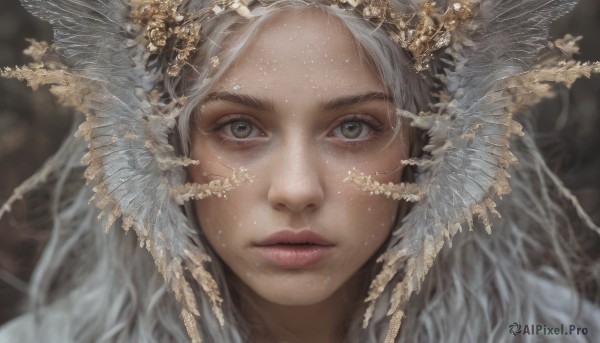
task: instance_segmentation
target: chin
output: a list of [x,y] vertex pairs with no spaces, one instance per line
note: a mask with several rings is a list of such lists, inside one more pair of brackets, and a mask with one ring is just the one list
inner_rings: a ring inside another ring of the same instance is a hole
[[300,275],[291,275],[287,274],[273,278],[267,278],[258,282],[252,282],[250,285],[246,284],[256,295],[271,303],[284,306],[308,306],[321,303],[331,298],[340,289],[342,285],[332,283],[330,277]]
[[290,290],[292,289],[283,289],[280,291],[274,291],[266,292],[266,294],[258,294],[271,303],[283,306],[309,306],[318,304],[323,302],[330,298],[333,292],[328,292],[321,290],[316,291],[312,290],[298,289]]

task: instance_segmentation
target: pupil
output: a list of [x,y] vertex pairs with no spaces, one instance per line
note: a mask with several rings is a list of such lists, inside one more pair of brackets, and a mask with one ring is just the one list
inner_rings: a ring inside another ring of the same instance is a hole
[[362,126],[360,123],[354,122],[346,122],[348,123],[343,123],[341,129],[343,135],[347,138],[355,138],[359,137],[362,131]]
[[243,121],[239,120],[241,121],[236,121],[231,124],[231,131],[234,137],[239,138],[246,138],[250,136],[252,129],[252,125],[246,121]]

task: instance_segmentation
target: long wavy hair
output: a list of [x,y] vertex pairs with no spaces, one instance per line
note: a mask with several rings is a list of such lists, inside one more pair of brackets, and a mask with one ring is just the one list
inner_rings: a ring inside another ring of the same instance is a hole
[[[573,323],[590,328],[600,326],[598,310],[590,303],[600,280],[600,263],[594,262],[580,245],[579,226],[571,222],[557,197],[553,196],[561,187],[546,165],[534,141],[532,131],[521,137],[513,137],[513,152],[520,161],[511,171],[512,193],[498,204],[502,218],[495,221],[493,233],[487,236],[482,228],[456,235],[453,248],[444,247],[432,267],[420,293],[413,295],[406,308],[406,317],[397,342],[508,341],[508,327],[513,322],[535,324]],[[139,248],[135,235],[121,230],[118,221],[108,233],[96,218],[99,211],[88,203],[92,193],[81,177],[84,168],[78,163],[86,150],[85,142],[70,137],[62,153],[64,166],[53,182],[53,194],[50,205],[53,222],[52,233],[31,279],[29,290],[29,325],[35,325],[40,342],[183,342],[189,340],[180,317],[180,306],[166,288],[163,280],[146,250]],[[187,97],[187,103],[172,139],[184,153],[189,154],[190,126],[196,106],[201,102],[213,85],[245,50],[262,25],[281,12],[300,10],[307,5],[318,8],[339,21],[354,37],[363,57],[388,89],[396,106],[416,113],[427,108],[434,100],[431,95],[436,84],[434,74],[442,70],[441,66],[428,74],[416,74],[411,68],[409,56],[393,42],[383,30],[376,29],[362,18],[325,5],[286,0],[254,9],[255,19],[251,21],[234,14],[224,14],[203,24],[205,39],[184,76],[174,79],[166,77],[165,90],[172,98]],[[209,248],[213,256],[210,270],[219,284],[224,300],[225,327],[220,327],[208,304],[201,304],[200,329],[205,342],[251,342],[250,331],[233,298],[239,295],[229,279],[227,268]],[[357,309],[345,342],[383,342],[387,329],[386,309],[378,306],[368,327],[362,329],[363,299],[356,299]],[[370,260],[362,271],[367,285],[376,272],[377,264]],[[415,154],[419,151],[421,133],[408,129]],[[392,1],[398,10],[414,11],[412,2]],[[221,62],[218,68],[210,67],[209,58],[219,55]],[[389,287],[380,297],[390,299],[392,291]],[[186,211],[191,221],[197,222],[189,206]],[[204,6],[209,2],[197,1],[189,6]]]

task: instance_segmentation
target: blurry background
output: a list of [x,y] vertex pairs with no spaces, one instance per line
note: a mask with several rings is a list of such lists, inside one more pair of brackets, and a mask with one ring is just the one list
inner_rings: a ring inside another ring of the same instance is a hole
[[[543,149],[551,164],[565,182],[578,196],[597,223],[600,223],[600,134],[600,76],[595,76],[592,80],[583,79],[578,81],[571,91],[561,91],[558,98],[541,104],[538,123],[540,131],[538,142]],[[45,88],[33,93],[23,82],[0,78],[0,205],[10,196],[11,191],[41,166],[44,161],[58,148],[68,131],[73,115],[70,111],[58,107],[54,98]],[[17,203],[12,212],[0,221],[0,325],[18,314],[31,270],[48,235],[48,222],[37,218],[43,214],[46,195],[43,191],[25,205],[21,202]],[[51,41],[52,34],[48,25],[30,16],[20,5],[17,0],[0,0],[0,67],[12,67],[29,63],[21,53],[28,45],[24,38]],[[567,33],[585,36],[581,44],[580,61],[600,61],[600,0],[581,0],[574,12],[556,22],[551,33],[555,39]]]

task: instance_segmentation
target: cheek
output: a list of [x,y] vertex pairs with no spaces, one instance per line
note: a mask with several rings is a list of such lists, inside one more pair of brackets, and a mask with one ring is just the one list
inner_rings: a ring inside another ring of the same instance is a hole
[[240,208],[230,201],[232,200],[229,196],[226,198],[208,198],[201,200],[196,200],[194,205],[196,213],[202,233],[211,247],[221,259],[223,259],[228,266],[236,270],[235,265],[244,265],[242,252],[249,239],[245,234],[255,220],[249,216],[251,213]]
[[396,218],[399,201],[392,200],[379,195],[370,195],[357,189],[353,184],[345,184],[346,188],[346,192],[342,192],[338,201],[339,206],[337,210],[340,220],[339,225],[347,234],[349,242],[358,249],[365,249],[372,252],[376,251],[389,235]]
[[253,192],[252,185],[243,185],[238,188],[225,193],[222,197],[212,196],[198,200],[194,200],[195,211],[201,227],[204,231],[216,232],[221,231],[222,236],[229,235],[235,237],[236,231],[241,230],[258,220],[253,212],[253,205],[256,201],[256,194]]
[[215,203],[214,199],[205,199],[203,200],[196,200],[194,204],[197,217],[202,231],[212,246],[218,250],[219,247],[225,247],[228,241],[227,236],[229,231],[231,231],[231,224],[225,222],[223,218],[236,218],[229,207]]
[[[387,240],[393,228],[394,223],[398,220],[397,215],[401,202],[381,195],[373,195],[361,190],[359,186],[352,182],[339,181],[345,179],[349,168],[342,173],[337,173],[332,178],[339,180],[330,183],[330,210],[336,211],[336,216],[340,230],[345,232],[350,249],[346,250],[347,254],[344,259],[355,262],[352,264],[362,264],[372,257]],[[368,158],[363,164],[355,166],[357,170],[372,176],[373,180],[383,183],[399,183],[403,169],[399,166],[402,157],[393,159],[387,158]],[[395,156],[400,156],[404,153],[403,149],[397,149],[393,152]]]

